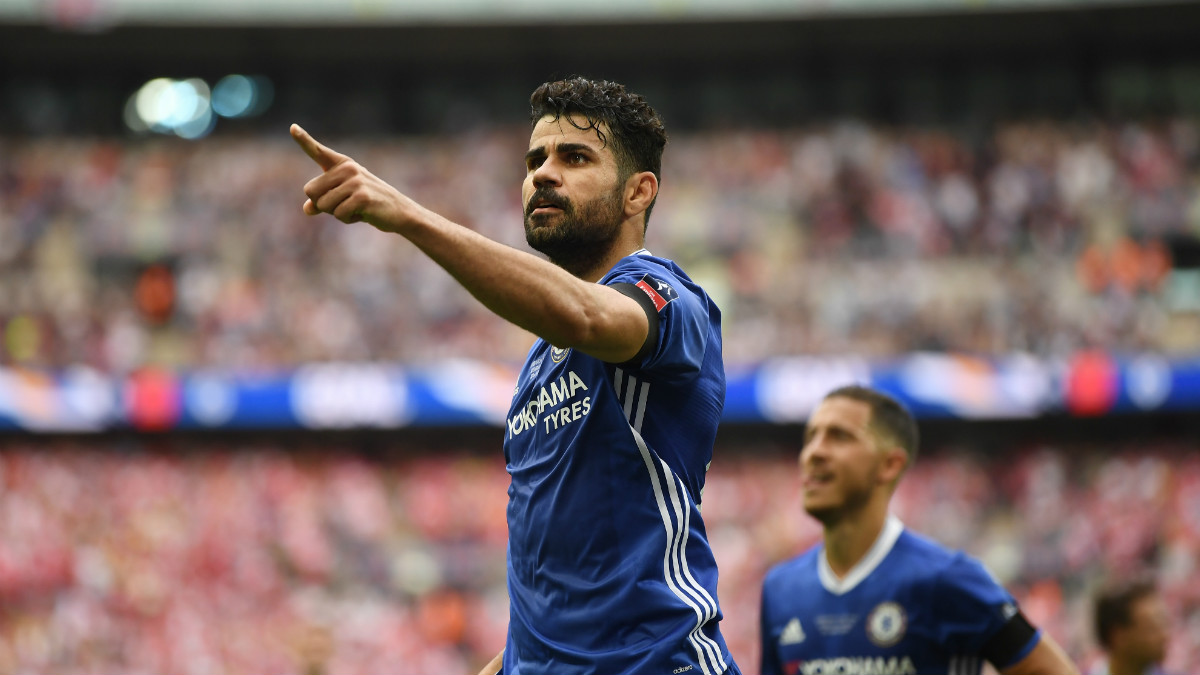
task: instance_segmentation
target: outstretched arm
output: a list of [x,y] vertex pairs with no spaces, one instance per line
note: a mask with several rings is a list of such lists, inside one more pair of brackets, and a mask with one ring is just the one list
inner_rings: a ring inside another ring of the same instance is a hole
[[562,348],[572,347],[608,362],[623,362],[637,355],[647,337],[649,322],[643,309],[636,301],[606,286],[583,281],[550,262],[486,238],[427,209],[376,176],[349,157],[322,145],[298,125],[291,125],[291,135],[323,172],[305,185],[304,212],[310,215],[329,213],[344,223],[366,222],[380,230],[401,234],[447,271],[475,297],[496,314]]

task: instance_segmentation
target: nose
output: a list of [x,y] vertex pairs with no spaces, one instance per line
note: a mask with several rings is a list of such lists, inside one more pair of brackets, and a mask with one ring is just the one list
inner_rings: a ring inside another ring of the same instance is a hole
[[547,186],[554,187],[561,185],[561,174],[557,166],[557,162],[553,157],[549,157],[538,166],[534,171],[532,175],[532,180],[535,187],[543,187]]
[[802,448],[798,458],[799,463],[801,470],[814,464],[825,461],[826,456],[825,445],[822,441],[821,436],[818,434],[809,439]]

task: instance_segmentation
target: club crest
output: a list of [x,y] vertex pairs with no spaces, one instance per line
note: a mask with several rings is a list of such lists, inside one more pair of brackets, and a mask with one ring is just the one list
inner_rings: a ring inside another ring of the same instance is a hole
[[894,645],[903,638],[906,628],[906,615],[903,609],[898,603],[888,601],[877,605],[868,616],[866,623],[866,630],[869,638],[876,646],[887,647]]

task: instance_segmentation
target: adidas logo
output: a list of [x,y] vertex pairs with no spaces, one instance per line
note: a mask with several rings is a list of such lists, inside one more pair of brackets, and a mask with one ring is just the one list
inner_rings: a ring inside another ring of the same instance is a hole
[[798,644],[804,642],[806,637],[798,618],[794,617],[789,621],[780,635],[779,642],[780,646]]

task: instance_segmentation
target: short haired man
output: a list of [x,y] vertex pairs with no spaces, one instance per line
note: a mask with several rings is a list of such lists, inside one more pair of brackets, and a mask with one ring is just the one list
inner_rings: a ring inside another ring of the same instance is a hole
[[1092,675],[1162,675],[1159,665],[1165,659],[1169,637],[1167,608],[1153,580],[1139,579],[1133,581],[1109,586],[1098,593],[1095,600],[1095,629],[1097,638],[1107,655],[1107,665]]
[[828,394],[808,419],[800,461],[804,509],[823,524],[823,542],[800,556],[771,568],[763,583],[761,617],[762,667],[763,675],[814,675],[822,673],[885,673],[889,675],[979,675],[985,658],[1006,675],[1071,675],[1079,672],[1054,641],[1029,623],[1010,594],[995,581],[978,561],[909,531],[889,511],[889,502],[900,478],[917,455],[917,423],[903,406],[883,393],[860,386],[845,386]]

